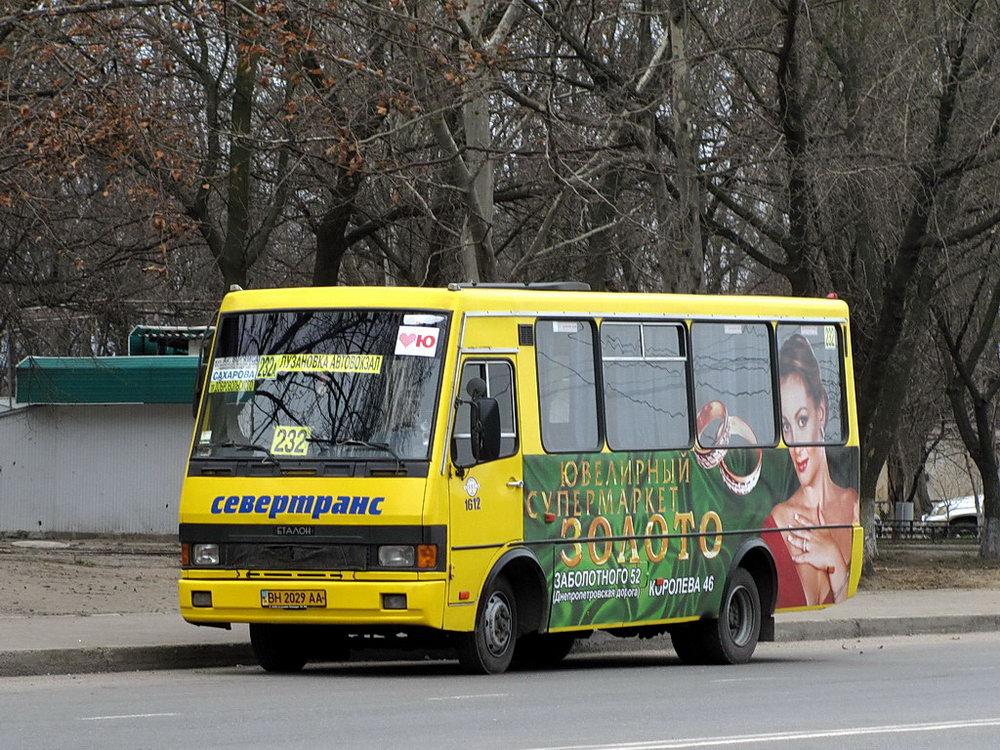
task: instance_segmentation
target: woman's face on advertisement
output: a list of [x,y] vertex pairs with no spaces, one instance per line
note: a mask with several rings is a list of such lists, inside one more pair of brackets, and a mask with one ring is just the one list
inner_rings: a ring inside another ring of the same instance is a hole
[[784,441],[791,446],[789,452],[801,484],[805,486],[811,484],[818,466],[820,453],[824,450],[822,446],[804,446],[796,444],[821,442],[823,428],[825,424],[825,407],[821,404],[816,404],[808,392],[802,378],[797,375],[789,375],[780,382],[782,433]]

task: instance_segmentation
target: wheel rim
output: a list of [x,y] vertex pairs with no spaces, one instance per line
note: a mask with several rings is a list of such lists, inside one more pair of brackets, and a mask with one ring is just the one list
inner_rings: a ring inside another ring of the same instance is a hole
[[746,587],[740,586],[734,589],[730,597],[727,616],[730,635],[734,644],[740,647],[747,645],[750,641],[753,627],[753,608],[750,593]]
[[483,626],[485,644],[489,652],[494,656],[501,656],[507,649],[511,641],[512,633],[512,613],[507,599],[499,592],[494,592],[486,604]]

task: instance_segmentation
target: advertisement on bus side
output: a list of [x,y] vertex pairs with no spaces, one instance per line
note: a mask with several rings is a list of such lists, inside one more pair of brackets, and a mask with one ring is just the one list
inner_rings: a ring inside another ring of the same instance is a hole
[[779,586],[778,609],[832,603],[844,595],[850,570],[851,524],[857,521],[858,450],[827,445],[804,448],[533,455],[525,457],[524,521],[526,541],[533,544],[546,568],[551,605],[550,628],[623,624],[716,614],[734,552],[748,536],[764,539],[776,562]]

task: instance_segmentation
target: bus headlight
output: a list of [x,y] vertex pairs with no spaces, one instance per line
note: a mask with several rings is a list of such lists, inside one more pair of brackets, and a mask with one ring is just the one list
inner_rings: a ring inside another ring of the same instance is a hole
[[409,545],[383,545],[378,548],[378,559],[380,566],[387,567],[413,567],[415,564],[415,550],[413,546]]
[[194,565],[201,566],[211,566],[218,565],[220,561],[219,548],[219,544],[194,544],[192,547],[192,561]]

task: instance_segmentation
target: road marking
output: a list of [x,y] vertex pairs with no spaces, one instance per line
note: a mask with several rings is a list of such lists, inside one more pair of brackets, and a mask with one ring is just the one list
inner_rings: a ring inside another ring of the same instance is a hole
[[180,716],[180,713],[147,713],[143,714],[121,715],[94,716],[92,717],[81,717],[80,720],[85,721],[115,720],[126,719],[165,717]]
[[540,747],[530,750],[684,750],[689,748],[716,747],[749,744],[758,744],[884,734],[898,734],[920,732],[935,732],[1000,726],[1000,718],[943,722],[891,725],[822,730],[691,738],[672,740],[657,740],[629,743]]
[[429,701],[461,700],[485,698],[507,697],[510,694],[500,693],[496,693],[492,694],[474,694],[470,695],[448,696],[426,698]]

